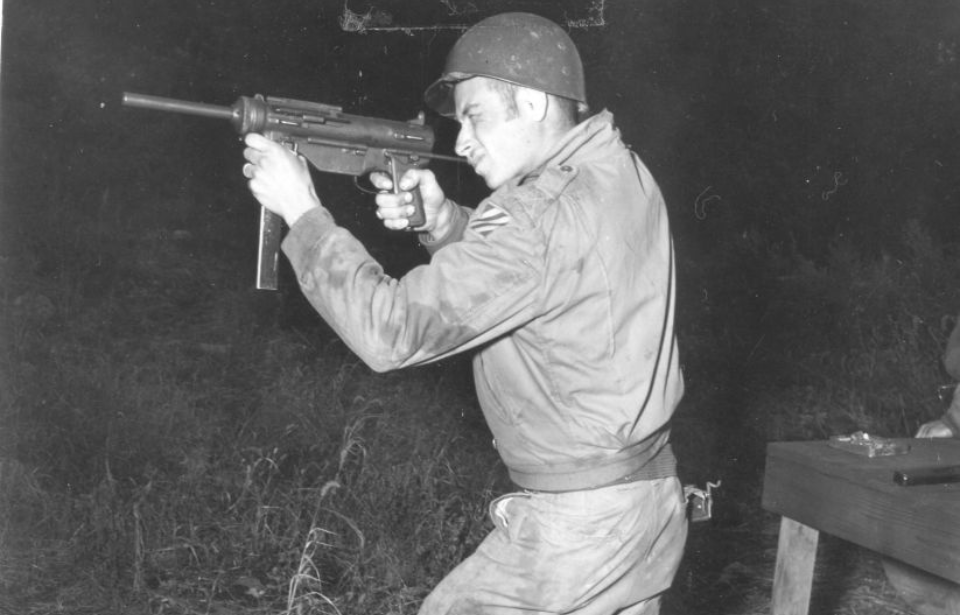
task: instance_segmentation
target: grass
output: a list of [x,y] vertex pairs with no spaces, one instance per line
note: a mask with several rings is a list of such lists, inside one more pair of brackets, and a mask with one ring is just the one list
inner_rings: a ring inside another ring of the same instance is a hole
[[[43,268],[36,264],[5,271],[11,290],[4,298],[3,389],[0,419],[4,426],[0,462],[2,533],[0,587],[12,609],[38,613],[77,610],[136,604],[145,612],[210,612],[217,604],[232,603],[256,612],[400,612],[417,603],[442,574],[472,549],[485,533],[484,501],[499,478],[497,460],[477,438],[479,416],[463,390],[462,364],[376,377],[315,322],[292,328],[277,321],[283,298],[250,292],[223,262],[196,267],[195,256],[200,240],[173,228],[139,228],[139,237],[118,235],[104,257],[105,243],[93,240],[80,219],[55,226],[50,242],[71,241],[72,253]],[[58,248],[41,246],[40,254],[57,254]]]
[[[377,376],[360,362],[306,310],[289,283],[284,294],[262,294],[248,289],[252,273],[242,255],[248,246],[223,240],[215,218],[195,218],[195,228],[183,228],[158,217],[130,225],[125,215],[108,222],[64,215],[41,221],[48,232],[23,240],[28,248],[3,255],[0,421],[0,608],[32,615],[51,613],[322,613],[415,614],[419,602],[490,530],[485,506],[494,495],[509,487],[476,407],[465,361]],[[917,224],[907,225],[898,244],[887,254],[866,255],[838,242],[825,260],[815,264],[799,255],[771,255],[758,280],[762,294],[745,287],[708,287],[724,277],[722,269],[767,250],[760,242],[749,253],[716,258],[713,270],[685,267],[690,288],[701,284],[725,304],[682,302],[681,337],[689,393],[677,415],[676,439],[686,479],[724,479],[714,532],[695,529],[686,561],[666,607],[680,613],[723,605],[723,613],[750,613],[765,610],[772,575],[773,520],[759,509],[758,461],[764,442],[781,439],[819,439],[860,429],[885,436],[906,436],[940,411],[935,386],[945,381],[937,361],[959,301],[954,246],[940,245]],[[865,594],[861,584],[839,588],[835,612],[897,612],[884,588]]]

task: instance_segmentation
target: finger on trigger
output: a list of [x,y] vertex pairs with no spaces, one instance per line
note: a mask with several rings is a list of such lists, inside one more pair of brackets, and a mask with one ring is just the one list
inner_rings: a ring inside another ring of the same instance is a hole
[[370,176],[370,181],[377,189],[381,190],[385,190],[389,189],[391,183],[388,177],[384,174],[380,172],[373,172]]

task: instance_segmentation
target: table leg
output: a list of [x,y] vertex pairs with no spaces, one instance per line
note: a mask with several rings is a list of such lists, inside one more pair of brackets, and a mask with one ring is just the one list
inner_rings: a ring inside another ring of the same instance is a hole
[[817,530],[784,516],[781,521],[773,589],[772,606],[772,615],[807,615],[809,608],[812,587],[814,566],[819,535]]

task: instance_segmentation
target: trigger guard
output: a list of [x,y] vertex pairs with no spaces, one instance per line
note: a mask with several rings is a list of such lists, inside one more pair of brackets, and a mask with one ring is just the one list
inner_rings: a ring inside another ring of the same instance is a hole
[[377,189],[372,183],[367,180],[366,185],[361,184],[360,177],[354,175],[353,182],[356,188],[360,191],[367,194],[380,194],[388,191],[385,190]]

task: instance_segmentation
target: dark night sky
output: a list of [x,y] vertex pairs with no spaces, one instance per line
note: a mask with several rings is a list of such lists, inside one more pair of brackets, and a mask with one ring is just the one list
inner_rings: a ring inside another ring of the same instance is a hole
[[[665,189],[682,252],[693,261],[708,259],[723,245],[757,236],[769,245],[788,244],[815,259],[835,237],[848,237],[875,251],[892,246],[905,221],[915,217],[937,230],[955,228],[958,190],[957,112],[960,5],[947,1],[921,3],[886,0],[730,1],[600,1],[528,2],[280,0],[6,0],[3,37],[2,104],[4,245],[38,223],[35,216],[68,203],[74,210],[96,214],[109,190],[111,201],[133,203],[191,197],[231,211],[249,198],[238,176],[240,149],[229,128],[209,121],[168,117],[119,107],[121,92],[128,90],[227,105],[241,95],[260,93],[338,104],[353,113],[403,119],[416,116],[424,87],[434,78],[459,31],[453,27],[505,9],[534,9],[567,23],[584,56],[592,105],[613,110],[626,140],[642,155]],[[328,179],[319,190],[333,207],[363,199],[339,179]],[[447,188],[471,199],[478,186],[452,169],[439,169]],[[434,117],[447,148],[454,127]],[[349,207],[344,214],[363,226],[368,220]]]

